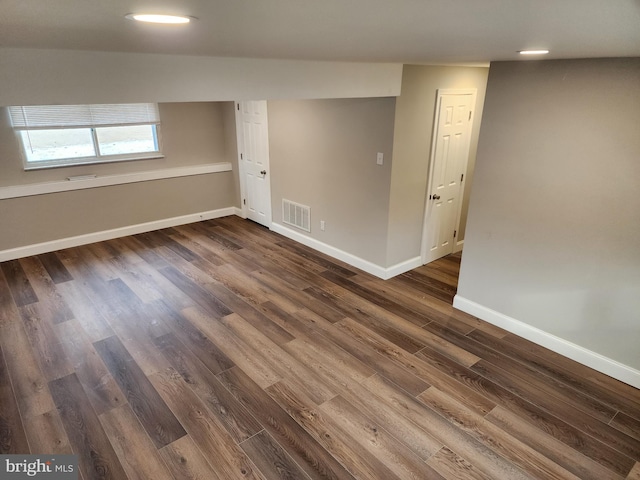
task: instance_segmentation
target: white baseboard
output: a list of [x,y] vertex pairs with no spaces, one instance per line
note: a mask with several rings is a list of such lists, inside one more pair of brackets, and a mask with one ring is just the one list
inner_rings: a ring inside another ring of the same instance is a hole
[[597,353],[532,326],[460,296],[456,295],[453,302],[454,307],[542,346],[596,370],[640,389],[640,371]]
[[[63,249],[161,229],[191,223],[233,215],[244,218],[242,209],[237,207],[229,207],[221,209],[208,211],[170,218],[75,236],[0,251],[0,262],[46,253]],[[276,223],[272,223],[271,229],[275,232],[333,257],[382,279],[388,279],[417,267],[422,264],[419,256],[386,268],[373,263],[302,234]]]
[[221,209],[202,212],[133,225],[71,237],[46,242],[0,251],[0,262],[54,251],[58,250],[141,233],[152,231],[164,228],[202,221],[236,214],[238,209],[235,206]]
[[455,243],[457,244],[454,245],[453,252],[454,254],[459,252],[463,250],[464,239],[459,241]]
[[408,260],[387,268],[378,265],[303,234],[277,223],[273,222],[271,226],[271,230],[284,236],[330,256],[384,280],[388,279],[422,265],[420,256]]
[[274,222],[271,224],[271,230],[284,236],[307,246],[344,262],[380,278],[385,278],[386,270],[385,268],[346,252],[307,236]]
[[421,256],[417,256],[413,258],[397,264],[393,266],[389,267],[385,269],[385,277],[382,278],[386,280],[421,266],[422,266],[422,261]]

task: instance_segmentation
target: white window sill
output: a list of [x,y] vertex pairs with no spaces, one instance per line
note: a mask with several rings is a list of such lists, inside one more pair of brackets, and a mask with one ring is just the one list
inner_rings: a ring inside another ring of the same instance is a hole
[[227,162],[197,165],[125,174],[98,176],[91,174],[73,177],[63,181],[45,182],[14,186],[0,187],[0,200],[69,191],[140,182],[206,174],[232,171],[232,164]]
[[134,156],[102,157],[80,158],[76,160],[65,160],[64,163],[50,163],[46,161],[25,163],[24,171],[31,171],[47,169],[60,168],[79,166],[133,161],[142,160],[161,159],[165,157],[162,153],[156,152],[149,154],[138,154]]

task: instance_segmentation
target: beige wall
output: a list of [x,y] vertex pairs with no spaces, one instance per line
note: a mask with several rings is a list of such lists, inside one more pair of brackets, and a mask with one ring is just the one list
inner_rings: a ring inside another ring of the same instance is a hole
[[[211,174],[73,191],[69,192],[0,200],[0,251],[73,236],[239,205],[235,172]],[[162,146],[165,158],[161,159],[59,168],[24,172],[22,163],[19,144],[10,125],[6,108],[0,108],[0,187],[57,181],[64,181],[68,176],[90,174],[111,175],[231,161],[236,171],[237,162],[233,102],[205,102],[200,103],[170,103],[160,104]]]
[[81,235],[211,210],[229,207],[233,193],[233,180],[231,172],[220,173],[145,182],[19,198],[0,200],[0,217],[3,226],[0,235],[0,250],[15,248]]
[[[437,88],[475,88],[478,92],[463,209],[463,220],[465,220],[487,78],[488,68],[404,66],[402,94],[395,99],[332,100],[318,101],[270,101],[268,105],[272,170],[272,200],[274,222],[281,223],[281,200],[285,198],[312,207],[312,238],[386,268],[420,255],[430,148]],[[385,161],[382,167],[375,165],[375,155],[379,150],[385,153]],[[319,220],[326,220],[326,231],[319,231]]]
[[[378,265],[384,266],[386,261],[386,236],[392,157],[395,98],[372,99],[310,100],[306,101],[269,101],[268,106],[273,221],[282,224],[282,198],[311,206],[311,230],[310,237]],[[376,165],[376,152],[384,153],[384,166]],[[319,231],[320,220],[326,221],[326,231]]]
[[491,65],[458,293],[461,298],[474,302],[486,311],[496,312],[635,369],[637,382],[640,387],[640,206],[640,58],[623,59],[517,62],[499,62]]
[[437,89],[460,89],[473,88],[477,89],[477,98],[474,127],[472,132],[462,211],[461,228],[457,239],[464,239],[469,194],[472,182],[478,138],[488,72],[487,68],[427,66],[405,65],[403,73],[402,94],[397,98],[393,157],[394,161],[391,182],[388,249],[387,265],[391,266],[420,255],[426,193],[428,185],[429,162]]
[[[273,220],[281,224],[281,200],[285,198],[312,206],[312,238],[384,268],[419,254],[429,144],[423,140],[430,137],[436,88],[447,88],[476,86],[485,69],[427,67],[406,67],[405,92],[398,100],[389,97],[318,100],[274,100],[269,102],[269,110],[272,169]],[[69,176],[91,174],[101,176],[228,161],[234,165],[233,173],[209,175],[211,189],[227,193],[215,203],[185,204],[187,199],[178,199],[176,209],[169,209],[160,201],[155,212],[145,208],[136,212],[123,209],[117,225],[109,222],[109,214],[86,222],[84,212],[67,216],[62,212],[39,221],[37,204],[64,199],[83,205],[96,205],[117,192],[130,200],[125,191],[136,192],[135,186],[118,189],[109,187],[5,202],[0,206],[4,211],[19,212],[5,215],[16,225],[14,234],[0,235],[0,250],[85,233],[123,226],[166,218],[179,211],[183,214],[240,205],[234,108],[232,102],[188,102],[184,103],[160,103],[164,159],[24,172],[19,155],[19,145],[9,124],[6,109],[0,107],[0,187],[63,180]],[[206,192],[194,191],[202,182],[193,178],[176,182],[151,182],[143,188],[193,185],[187,189],[194,198],[209,199]],[[384,166],[376,165],[376,152],[385,153]],[[394,121],[404,126],[394,143]],[[319,231],[320,219],[326,221],[326,231]],[[401,156],[399,162],[394,159],[397,152]],[[172,85],[171,77],[165,83]]]
[[[25,172],[23,167],[20,143],[12,128],[6,107],[0,107],[0,187],[63,180],[70,176],[89,174],[104,175],[112,175],[222,162],[236,162],[235,122],[228,123],[228,110],[233,114],[233,102],[195,102],[193,103],[168,103],[158,104],[162,123],[160,128],[162,148],[165,158],[157,159],[48,169]],[[231,129],[234,139],[233,144],[229,140],[228,133]]]

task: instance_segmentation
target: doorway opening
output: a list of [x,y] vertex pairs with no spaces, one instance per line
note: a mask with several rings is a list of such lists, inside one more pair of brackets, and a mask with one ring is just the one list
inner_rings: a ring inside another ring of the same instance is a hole
[[477,93],[476,89],[440,89],[437,93],[437,98],[430,159],[429,178],[421,249],[422,265],[462,250],[462,243],[457,239],[460,226],[465,177],[467,166]]
[[264,226],[270,229],[272,220],[271,209],[271,200],[267,107],[267,101],[244,101],[235,103],[237,142],[241,197],[241,208],[244,217]]

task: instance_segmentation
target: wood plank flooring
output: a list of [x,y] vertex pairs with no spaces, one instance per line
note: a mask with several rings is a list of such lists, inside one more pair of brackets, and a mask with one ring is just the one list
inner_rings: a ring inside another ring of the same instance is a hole
[[237,217],[228,217],[0,263],[0,453],[77,453],[82,479],[384,479],[640,479],[640,391],[452,308],[461,256],[450,256],[385,282]]

